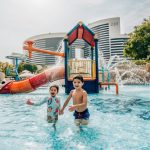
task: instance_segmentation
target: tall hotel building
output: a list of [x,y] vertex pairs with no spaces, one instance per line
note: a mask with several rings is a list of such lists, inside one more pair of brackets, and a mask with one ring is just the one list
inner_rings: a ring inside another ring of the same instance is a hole
[[[98,46],[99,50],[103,55],[104,59],[107,61],[109,60],[111,56],[117,55],[121,57],[123,57],[123,51],[124,43],[128,40],[128,36],[120,33],[120,18],[118,17],[114,17],[116,18],[112,18],[101,20],[88,24],[88,26],[96,35],[98,39]],[[36,44],[35,47],[42,49],[54,51],[58,51],[59,46],[66,34],[67,33],[49,33],[47,34],[43,34],[35,36],[28,38],[28,40],[34,40]],[[80,52],[82,56],[82,57],[86,58],[90,57],[90,48],[88,44],[83,40],[81,39],[77,39],[70,47],[70,56],[71,58],[75,58],[80,48]],[[29,62],[41,65],[51,65],[55,64],[56,61],[55,56],[41,53],[37,53],[33,52],[31,60],[27,59],[28,63]]]
[[[35,43],[34,47],[46,50],[55,51],[58,49],[61,43],[61,42],[66,34],[67,33],[49,33],[47,34],[43,34],[34,36],[27,39],[28,40],[33,40]],[[27,62],[28,62],[38,65],[54,65],[56,62],[55,56],[42,53],[32,52],[32,56],[29,60],[29,58],[27,58]]]
[[97,21],[89,24],[88,27],[96,34],[99,41],[99,46],[98,44],[99,50],[100,51],[101,51],[105,60],[107,61],[109,60],[111,56],[118,55],[121,57],[123,57],[123,51],[124,43],[127,41],[128,37],[127,35],[121,35],[120,32],[120,18],[118,17],[114,17],[116,18],[111,18]]

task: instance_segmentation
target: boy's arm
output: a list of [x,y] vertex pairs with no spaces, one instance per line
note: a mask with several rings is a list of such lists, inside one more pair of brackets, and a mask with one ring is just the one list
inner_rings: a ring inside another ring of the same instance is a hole
[[58,99],[58,108],[60,112],[61,105],[59,97]]
[[30,105],[39,106],[43,104],[47,101],[47,97],[46,97],[41,101],[36,103],[32,102],[29,98],[26,103],[26,104]]
[[73,111],[78,108],[82,107],[86,107],[87,105],[87,93],[85,91],[83,94],[83,102],[81,104],[77,104],[69,107],[69,111]]
[[74,91],[71,91],[68,97],[64,103],[62,108],[61,109],[60,111],[62,114],[65,108],[69,102],[72,96],[72,92]]

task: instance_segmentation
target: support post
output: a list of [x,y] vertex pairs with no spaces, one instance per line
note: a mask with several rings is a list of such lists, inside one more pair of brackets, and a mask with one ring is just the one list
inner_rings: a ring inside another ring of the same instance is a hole
[[17,80],[19,80],[18,69],[18,58],[16,58],[15,61],[15,72],[16,76],[15,74],[15,80],[19,81]]
[[[107,80],[109,84],[110,82],[110,73],[108,69],[108,75]],[[108,89],[110,90],[110,85],[108,85]]]
[[98,63],[98,39],[94,39],[95,45],[95,54],[96,68],[96,81],[97,84],[96,87],[97,85],[96,89],[97,87],[96,93],[99,93],[99,76]]
[[65,67],[65,93],[68,93],[67,84],[68,84],[67,80],[68,82],[68,76],[67,73],[68,75],[67,70],[68,61],[67,63],[68,59],[68,47],[67,43],[68,45],[68,40],[66,39],[64,39],[64,46],[65,52],[64,51],[65,55],[64,59],[65,57],[64,61],[65,65],[64,63]]

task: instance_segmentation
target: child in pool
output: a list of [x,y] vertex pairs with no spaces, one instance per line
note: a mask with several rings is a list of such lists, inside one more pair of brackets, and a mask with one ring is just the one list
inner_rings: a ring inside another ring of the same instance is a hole
[[74,111],[75,123],[77,126],[82,125],[87,125],[89,120],[89,116],[90,116],[87,106],[87,93],[83,88],[82,90],[83,83],[84,85],[83,77],[79,75],[73,78],[73,85],[75,89],[71,91],[68,97],[64,103],[64,104],[61,110],[60,109],[60,114],[63,114],[64,110],[71,98],[73,99],[73,105],[69,107],[69,111]]
[[59,87],[56,85],[52,85],[51,87],[50,85],[49,92],[51,96],[49,97],[45,97],[42,101],[38,103],[34,103],[29,99],[26,103],[29,105],[39,106],[45,103],[47,103],[47,119],[48,123],[55,123],[52,125],[56,126],[55,125],[58,119],[58,115],[60,110],[60,101],[56,96],[59,90]]

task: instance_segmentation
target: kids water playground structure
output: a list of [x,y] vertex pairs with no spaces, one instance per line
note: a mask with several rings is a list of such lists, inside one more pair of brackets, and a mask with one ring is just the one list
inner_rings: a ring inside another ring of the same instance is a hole
[[[32,56],[32,52],[35,52],[44,53],[61,57],[65,58],[64,59],[64,66],[56,66],[49,69],[28,79],[17,81],[11,81],[5,84],[0,90],[0,94],[9,94],[22,93],[26,93],[31,92],[35,90],[39,87],[49,82],[56,81],[56,80],[65,79],[65,92],[68,93],[73,89],[72,81],[74,76],[78,75],[79,74],[83,76],[84,80],[84,84],[83,88],[89,93],[99,93],[100,88],[103,86],[108,86],[109,89],[111,84],[116,86],[116,94],[118,94],[118,84],[114,82],[110,82],[110,75],[108,70],[107,69],[108,74],[108,78],[107,81],[109,82],[105,82],[104,75],[105,71],[103,67],[99,70],[98,63],[98,41],[96,38],[95,34],[85,25],[81,22],[79,22],[67,35],[64,39],[64,53],[45,50],[33,47],[34,41],[25,41],[24,44],[23,49],[28,51],[29,53],[29,58],[33,57]],[[70,53],[70,46],[78,39],[82,39],[90,46],[91,52],[91,57],[87,59],[72,59]],[[99,80],[99,72],[101,72],[102,76],[102,80]]]

